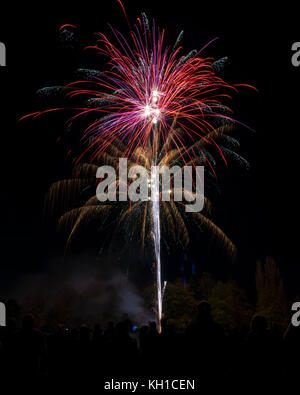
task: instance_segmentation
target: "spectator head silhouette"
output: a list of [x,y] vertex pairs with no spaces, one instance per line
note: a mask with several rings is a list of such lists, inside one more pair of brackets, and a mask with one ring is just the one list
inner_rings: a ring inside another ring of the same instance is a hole
[[17,327],[17,324],[15,319],[13,318],[8,318],[7,321],[7,330],[12,333],[16,331]]
[[114,330],[115,326],[113,321],[109,321],[107,325],[107,330]]
[[155,334],[157,333],[156,322],[154,321],[150,322],[149,323],[149,330],[150,334]]
[[209,320],[211,317],[211,307],[209,303],[206,301],[204,300],[200,302],[197,307],[197,319],[200,320]]
[[88,342],[91,338],[91,333],[90,328],[86,325],[84,324],[80,326],[80,341],[83,342]]
[[128,327],[126,322],[122,321],[120,322],[118,322],[116,326],[116,335],[120,337],[126,337],[128,334]]
[[167,321],[164,317],[161,322],[162,330],[163,331],[165,331],[167,329],[168,323],[167,325]]
[[28,314],[24,316],[22,320],[22,326],[23,330],[29,331],[33,329],[34,327],[34,318],[32,314]]

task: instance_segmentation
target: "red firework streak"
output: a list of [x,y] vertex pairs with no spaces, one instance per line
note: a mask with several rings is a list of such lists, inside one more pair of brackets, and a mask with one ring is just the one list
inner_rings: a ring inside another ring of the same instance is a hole
[[[142,14],[130,32],[131,40],[127,41],[120,32],[112,28],[113,42],[104,33],[98,33],[99,38],[96,45],[87,47],[104,55],[107,60],[107,69],[89,79],[72,82],[65,87],[67,97],[82,96],[88,98],[89,106],[80,108],[70,108],[77,113],[68,122],[69,128],[77,118],[91,114],[95,116],[82,133],[82,139],[88,142],[88,146],[77,160],[78,161],[89,151],[92,160],[102,153],[117,138],[129,146],[123,156],[130,157],[137,147],[144,147],[155,128],[162,142],[182,151],[189,147],[199,139],[207,139],[210,144],[216,146],[222,158],[227,161],[213,138],[214,122],[217,118],[235,122],[230,115],[223,115],[220,109],[239,85],[231,85],[216,75],[212,66],[213,59],[201,57],[201,53],[212,41],[199,51],[194,50],[186,55],[181,55],[182,49],[178,39],[172,50],[164,45],[165,31],[156,27],[154,21],[151,28],[146,15]],[[57,108],[26,115],[35,117],[48,112],[61,110]],[[121,2],[119,1],[125,14],[125,10]]]

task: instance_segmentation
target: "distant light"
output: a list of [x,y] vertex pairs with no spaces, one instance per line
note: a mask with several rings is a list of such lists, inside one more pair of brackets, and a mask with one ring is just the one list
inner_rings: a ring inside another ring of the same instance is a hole
[[153,97],[157,97],[158,96],[158,92],[159,91],[156,90],[152,91],[152,95]]
[[154,123],[152,124],[156,124],[157,122],[157,118],[153,118],[152,122]]

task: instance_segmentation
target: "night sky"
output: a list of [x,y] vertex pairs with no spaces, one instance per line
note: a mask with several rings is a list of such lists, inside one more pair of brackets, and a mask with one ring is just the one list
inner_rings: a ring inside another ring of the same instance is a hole
[[[240,131],[241,152],[251,165],[249,173],[237,170],[225,172],[220,182],[222,196],[216,208],[215,222],[234,240],[239,252],[239,260],[231,273],[246,285],[253,285],[256,259],[270,255],[277,259],[290,295],[299,292],[298,280],[300,273],[298,229],[298,154],[299,114],[298,93],[300,85],[300,68],[292,67],[291,60],[291,44],[300,40],[295,14],[285,1],[285,10],[274,4],[267,9],[262,9],[261,2],[247,6],[244,2],[234,5],[230,2],[221,2],[222,6],[215,2],[156,0],[124,0],[131,22],[143,11],[159,25],[167,29],[166,41],[172,44],[181,30],[185,32],[183,44],[186,52],[203,46],[214,37],[220,38],[205,51],[205,55],[217,58],[228,56],[231,62],[225,72],[225,79],[234,83],[248,83],[257,86],[258,94],[243,88],[232,104],[236,118],[254,129],[255,133],[245,129]],[[0,39],[7,46],[7,68],[0,68],[1,90],[1,208],[1,249],[0,294],[14,285],[15,279],[27,273],[41,271],[46,260],[61,253],[61,247],[43,219],[42,213],[44,196],[51,183],[68,175],[69,171],[65,158],[68,147],[57,144],[56,139],[64,132],[64,117],[57,116],[35,121],[17,122],[20,116],[40,109],[43,105],[34,92],[45,86],[60,85],[73,79],[75,70],[91,62],[90,56],[81,52],[82,47],[94,42],[94,31],[108,31],[108,22],[123,31],[127,29],[122,13],[115,0],[93,2],[70,2],[48,3],[40,2],[38,6],[28,3],[1,12]],[[58,27],[65,23],[72,23],[78,27],[78,41],[74,50],[62,46],[58,37]],[[97,57],[91,56],[100,69],[103,65]],[[201,257],[201,251],[193,251],[194,255]],[[214,267],[218,268],[218,262],[213,262]]]

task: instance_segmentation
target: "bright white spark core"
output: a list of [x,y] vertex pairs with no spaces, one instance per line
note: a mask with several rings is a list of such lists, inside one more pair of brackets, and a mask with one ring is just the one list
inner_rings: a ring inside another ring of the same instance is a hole
[[158,328],[158,332],[161,333],[162,307],[162,295],[161,272],[161,267],[160,244],[161,237],[160,232],[160,219],[159,196],[159,171],[155,164],[153,160],[153,166],[155,166],[155,173],[152,176],[152,181],[151,185],[152,189],[151,194],[153,196],[152,201],[152,207],[151,211],[152,219],[153,232],[153,236],[155,255],[156,283],[157,291],[157,303],[156,308]]
[[143,116],[146,118],[152,116],[152,123],[155,124],[158,122],[161,112],[159,108],[158,107],[158,99],[159,93],[157,90],[153,90],[151,94],[151,103],[150,105],[148,104],[144,107],[143,112]]
[[147,117],[151,115],[151,109],[149,105],[146,105],[144,109],[144,116]]

